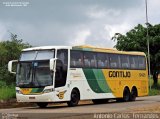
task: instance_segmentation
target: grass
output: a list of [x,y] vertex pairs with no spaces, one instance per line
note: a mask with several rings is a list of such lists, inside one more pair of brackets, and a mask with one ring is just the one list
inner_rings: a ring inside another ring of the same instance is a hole
[[158,84],[156,85],[153,84],[153,79],[150,79],[151,87],[151,91],[149,87],[149,96],[158,95],[160,95],[160,79],[158,79]]
[[13,98],[15,98],[15,86],[13,85],[9,85],[7,86],[5,82],[0,81],[0,100],[7,100]]

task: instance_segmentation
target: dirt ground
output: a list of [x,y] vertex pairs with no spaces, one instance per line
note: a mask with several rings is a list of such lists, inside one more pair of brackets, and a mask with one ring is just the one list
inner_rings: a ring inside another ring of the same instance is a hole
[[[7,108],[11,108],[26,107],[33,107],[37,105],[34,103],[20,103],[16,102],[16,99],[10,99],[12,100],[2,101],[1,99],[0,104],[0,109]],[[134,112],[139,113],[137,112],[142,112],[147,113],[145,112],[154,113],[160,113],[160,103],[157,102],[157,104],[153,103],[155,104],[149,106],[145,106],[142,108],[138,107],[138,108],[131,109],[133,108],[129,109],[128,113],[129,112]],[[80,101],[79,105],[80,103],[80,105],[84,104],[82,105],[88,104],[92,104],[92,101],[88,100],[89,101]],[[65,104],[54,103],[56,104],[49,104],[51,105],[55,105],[56,107],[56,105],[60,106]]]
[[142,108],[137,108],[131,109],[130,113],[131,112],[140,113],[160,113],[160,103],[156,103],[158,104],[154,104],[150,106],[145,106]]
[[[60,119],[93,119],[99,119],[103,117],[103,115],[104,113],[104,118],[106,119],[106,113],[107,115],[107,116],[111,114],[112,116],[117,113],[118,114],[122,115],[125,114],[129,114],[131,118],[131,119],[133,118],[133,114],[138,114],[136,113],[145,114],[158,114],[158,118],[154,118],[157,119],[159,119],[160,115],[160,102],[158,101],[152,104],[152,103],[148,105],[147,104],[142,107],[143,106],[139,107],[138,105],[134,107],[128,107],[128,109],[124,110],[114,111],[116,112],[111,112],[99,113],[95,114],[95,113],[77,113],[71,115],[70,113],[62,114],[64,113],[53,113],[51,114],[55,117],[53,119],[57,118]],[[17,103],[15,99],[12,100],[0,102],[0,108],[3,109],[17,108],[18,110],[18,107],[35,107],[37,106],[33,103]],[[95,107],[94,106],[98,107],[98,104],[97,106],[95,105],[92,106],[92,101],[80,101],[80,104],[78,105],[86,105],[91,104],[91,107]],[[68,105],[66,104],[50,104],[49,106],[53,107],[52,106],[52,105],[57,106],[61,106],[63,107],[61,108],[55,108],[60,110],[66,108],[62,106],[66,106]],[[39,119],[39,116],[36,115],[36,113],[34,114],[29,115],[34,119]],[[44,119],[52,119],[52,117],[50,118],[46,118],[48,115],[48,113],[44,114],[40,116],[42,117],[40,119],[44,117]],[[114,106],[120,104],[127,104],[125,103],[115,103]],[[21,117],[25,116],[25,113],[22,113]],[[36,111],[40,111],[39,109],[35,109]],[[115,118],[118,119],[123,119],[123,117],[121,118]],[[111,104],[109,103],[110,104],[106,105],[107,107]],[[26,115],[27,116],[28,116],[27,112]],[[50,108],[47,109],[50,110]],[[37,113],[38,115],[40,114],[38,113]],[[138,117],[137,117],[138,119],[140,118]],[[67,108],[70,109],[72,108]],[[29,119],[31,118],[26,118]],[[54,111],[53,109],[52,111]],[[100,115],[101,113],[102,115]],[[113,119],[112,117],[111,119]],[[103,104],[102,105],[103,107]],[[82,107],[83,109],[83,106]],[[84,107],[85,109],[85,106]],[[63,115],[65,116],[62,116]]]
[[15,100],[17,99],[9,99],[11,100],[7,100],[3,101],[5,100],[0,100],[0,109],[11,108],[24,107],[36,106],[34,105],[36,104],[30,103],[19,103]]

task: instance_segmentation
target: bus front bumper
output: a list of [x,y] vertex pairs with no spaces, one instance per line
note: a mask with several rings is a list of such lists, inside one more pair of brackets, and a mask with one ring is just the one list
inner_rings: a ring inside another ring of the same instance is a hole
[[37,95],[30,95],[16,94],[17,102],[55,102],[54,98],[55,100],[55,93],[53,92],[49,92],[51,93],[45,93]]

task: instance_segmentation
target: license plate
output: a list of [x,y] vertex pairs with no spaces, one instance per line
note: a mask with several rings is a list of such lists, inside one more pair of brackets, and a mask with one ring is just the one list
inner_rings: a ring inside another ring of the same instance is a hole
[[29,97],[29,99],[35,99],[35,97]]

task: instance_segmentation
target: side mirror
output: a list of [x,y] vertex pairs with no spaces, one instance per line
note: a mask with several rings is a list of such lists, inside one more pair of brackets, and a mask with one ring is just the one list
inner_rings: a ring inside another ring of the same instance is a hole
[[13,67],[13,63],[17,63],[19,61],[17,60],[11,60],[13,61],[9,61],[8,66],[8,71],[11,73],[16,74],[16,72],[12,71]]
[[50,69],[51,71],[55,71],[55,63],[57,62],[54,62],[58,59],[57,58],[54,58],[50,59],[50,61],[49,66],[50,64]]

